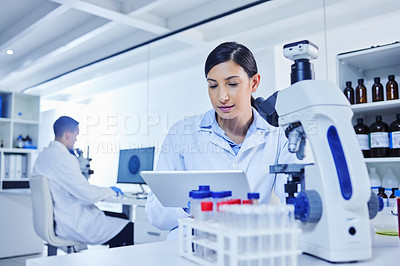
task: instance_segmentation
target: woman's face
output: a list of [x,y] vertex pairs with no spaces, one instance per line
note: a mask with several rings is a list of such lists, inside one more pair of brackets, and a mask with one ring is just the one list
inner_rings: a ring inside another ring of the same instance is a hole
[[256,91],[260,81],[260,75],[257,74],[250,78],[248,76],[242,67],[230,60],[215,66],[210,70],[207,76],[209,97],[213,106],[219,117],[226,119],[231,119],[236,118],[243,114],[246,118],[250,114],[251,116],[251,93]]

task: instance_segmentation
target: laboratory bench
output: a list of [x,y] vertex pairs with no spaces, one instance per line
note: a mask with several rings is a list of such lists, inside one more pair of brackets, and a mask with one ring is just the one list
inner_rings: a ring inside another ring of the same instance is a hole
[[[164,241],[152,243],[104,250],[100,250],[86,251],[79,253],[60,256],[37,258],[27,260],[26,266],[47,266],[94,265],[98,266],[121,265],[140,265],[144,266],[159,265],[199,265],[178,255],[178,241]],[[345,266],[349,265],[356,266],[375,266],[384,263],[393,266],[400,266],[400,248],[398,245],[389,247],[374,247],[372,259],[355,263],[343,263],[337,264]],[[308,255],[301,254],[298,258],[298,265],[301,266],[305,265],[310,266],[316,266],[331,265],[333,264]]]

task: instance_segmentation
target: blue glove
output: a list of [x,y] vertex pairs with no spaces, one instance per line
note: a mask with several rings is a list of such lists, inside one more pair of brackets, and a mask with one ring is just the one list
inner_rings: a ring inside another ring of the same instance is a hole
[[188,207],[187,208],[183,208],[183,209],[186,213],[190,215],[190,200],[187,205]]
[[113,186],[111,187],[110,187],[115,193],[116,191],[117,196],[121,195],[125,195],[124,194],[120,188]]

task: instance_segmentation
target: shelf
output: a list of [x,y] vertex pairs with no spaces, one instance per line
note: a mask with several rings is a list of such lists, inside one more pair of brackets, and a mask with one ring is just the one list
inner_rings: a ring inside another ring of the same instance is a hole
[[7,123],[11,122],[11,119],[10,118],[6,118],[0,117],[0,123],[7,122]]
[[28,177],[24,177],[26,178],[4,178],[3,181],[29,181]]
[[[343,53],[338,55],[338,58],[341,64],[353,66],[356,69],[361,73],[365,72],[370,70],[398,65],[400,61],[400,44],[398,41],[397,43],[384,45],[373,46],[373,47],[350,52]],[[389,65],[388,66],[388,62],[394,62]],[[371,62],[375,62],[372,65]]]
[[12,93],[8,92],[0,92],[0,106],[1,104],[0,113],[0,117],[3,118],[8,118],[8,120],[11,116],[11,103]]
[[368,164],[369,163],[400,163],[400,157],[386,157],[384,158],[365,158],[365,162]]
[[16,148],[0,148],[0,152],[7,153],[13,153],[11,154],[18,153],[32,153],[37,151],[37,149],[32,149]]
[[354,114],[373,115],[379,114],[382,115],[390,115],[396,113],[400,113],[400,99],[396,99],[398,100],[393,100],[376,102],[360,104],[356,104],[351,106],[352,110],[353,110]]
[[38,146],[39,136],[40,104],[40,96],[9,92],[0,92],[1,107],[0,110],[0,141],[3,145],[0,149],[0,191],[6,189],[10,189],[29,188],[29,179],[37,149],[30,149],[16,148],[17,144],[17,139],[20,134],[23,137],[29,136],[32,140],[32,146]]
[[[357,123],[357,118],[363,118],[363,123],[368,126],[375,122],[377,114],[382,116],[382,121],[389,125],[396,120],[396,114],[400,113],[400,99],[387,101],[386,89],[386,85],[389,75],[393,74],[398,83],[400,79],[400,42],[397,42],[388,44],[375,46],[364,49],[342,53],[337,55],[337,84],[343,90],[347,81],[351,81],[354,90],[357,85],[357,80],[361,78],[364,79],[364,85],[367,90],[367,97],[368,103],[350,105],[354,113],[353,120],[353,125]],[[366,158],[365,161],[369,169],[376,168],[377,173],[382,177],[386,174],[389,168],[393,170],[396,176],[400,177],[400,157],[386,157],[384,158]],[[372,102],[372,87],[375,77],[380,77],[384,90],[384,101],[376,102]]]
[[39,121],[33,120],[26,120],[18,119],[14,119],[13,122],[17,124],[39,124]]
[[40,97],[38,96],[23,94],[13,94],[14,96],[14,104],[12,110],[12,117],[17,120],[33,121],[37,121],[39,120],[40,108]]
[[368,103],[372,104],[372,90],[371,90],[375,77],[381,77],[381,83],[384,88],[384,99],[386,99],[386,91],[385,87],[387,82],[388,75],[394,74],[398,83],[400,75],[400,42],[390,44],[378,46],[340,54],[337,57],[337,84],[343,91],[347,81],[351,81],[353,89],[357,88],[357,79],[364,78],[364,84],[367,90],[367,95]]

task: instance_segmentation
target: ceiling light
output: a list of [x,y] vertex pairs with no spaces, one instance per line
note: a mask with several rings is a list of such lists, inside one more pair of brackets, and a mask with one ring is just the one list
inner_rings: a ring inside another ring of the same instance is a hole
[[9,55],[13,55],[14,53],[14,51],[10,49],[9,49],[5,52]]

